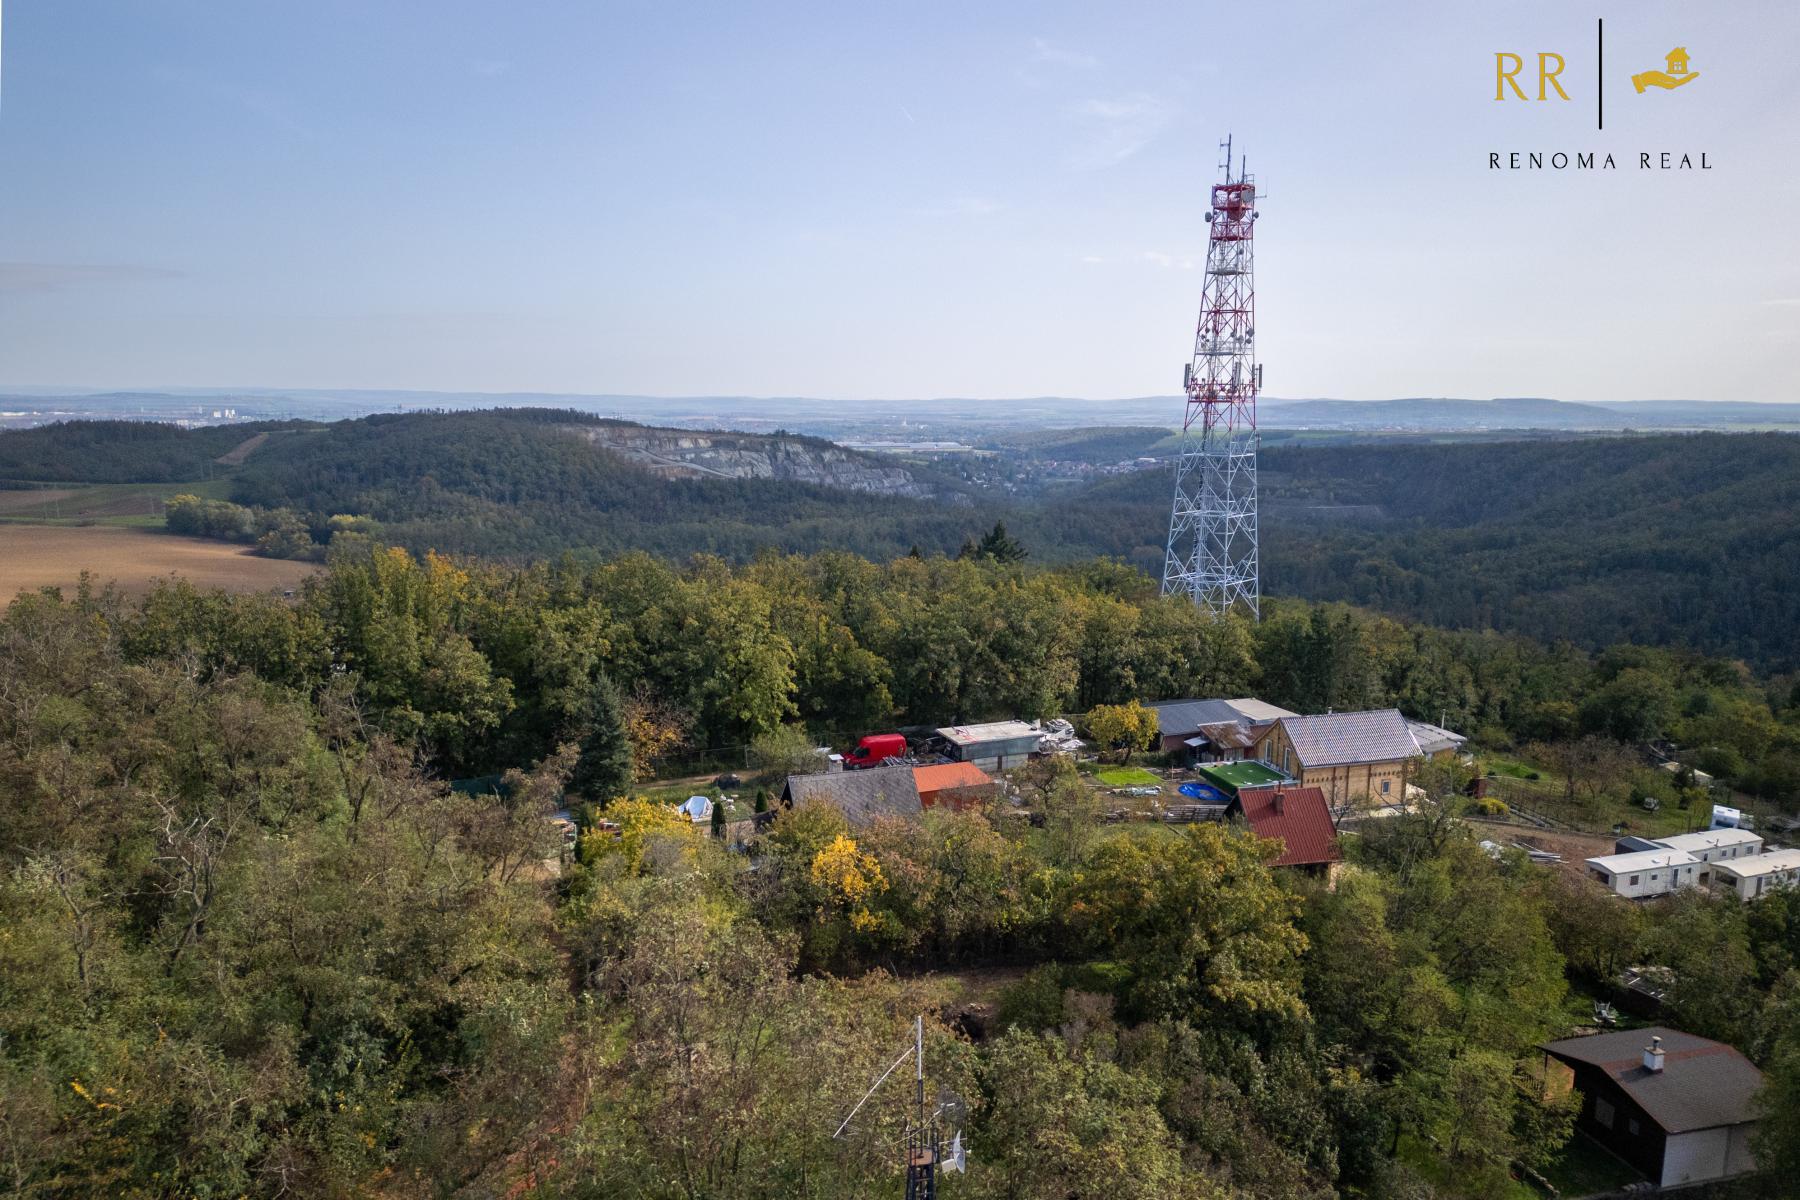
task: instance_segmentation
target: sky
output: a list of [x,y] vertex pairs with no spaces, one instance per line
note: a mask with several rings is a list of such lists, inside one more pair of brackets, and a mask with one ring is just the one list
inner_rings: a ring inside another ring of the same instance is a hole
[[[1576,401],[1651,399],[1800,401],[1800,87],[1793,82],[1800,9],[1789,0],[1615,5],[1387,3],[698,3],[679,0],[4,0],[0,71],[0,386],[358,388],[871,398],[1174,395],[1192,345],[1219,139],[1230,132],[1258,180],[1257,327],[1267,395],[1282,397],[1547,396]],[[1495,101],[1495,52],[1520,53],[1529,96],[1539,50],[1562,54],[1569,101]],[[1489,153],[1613,153],[1617,170],[1491,170]],[[1699,77],[1673,91],[1630,84],[1679,45]],[[1643,171],[1637,155],[1666,151],[1711,169]],[[1606,17],[1605,77],[1595,75],[1595,18]]]

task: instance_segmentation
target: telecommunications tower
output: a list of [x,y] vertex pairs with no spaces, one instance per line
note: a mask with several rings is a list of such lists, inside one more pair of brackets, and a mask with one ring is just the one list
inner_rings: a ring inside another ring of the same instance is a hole
[[1223,181],[1211,187],[1208,250],[1194,352],[1183,374],[1186,401],[1165,562],[1163,593],[1188,597],[1216,617],[1242,608],[1253,618],[1259,616],[1256,401],[1263,375],[1255,359],[1253,251],[1256,187],[1241,158],[1234,173],[1230,138],[1221,144]]

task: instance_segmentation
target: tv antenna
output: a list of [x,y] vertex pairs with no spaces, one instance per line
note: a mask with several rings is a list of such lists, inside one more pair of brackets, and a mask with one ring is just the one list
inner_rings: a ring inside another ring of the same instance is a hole
[[949,1115],[960,1125],[961,1101],[953,1097],[942,1097],[937,1108],[928,1115],[926,1111],[923,1045],[923,1018],[916,1016],[912,1043],[870,1086],[833,1134],[834,1139],[842,1137],[857,1114],[897,1069],[911,1059],[915,1066],[915,1111],[907,1122],[904,1142],[905,1200],[937,1200],[937,1174],[966,1171],[966,1157],[959,1127],[947,1151],[942,1144],[942,1117]]

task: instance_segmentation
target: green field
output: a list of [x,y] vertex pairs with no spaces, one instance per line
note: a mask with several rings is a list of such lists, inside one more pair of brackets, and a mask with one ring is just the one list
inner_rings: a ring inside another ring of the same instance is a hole
[[0,481],[0,522],[53,525],[98,525],[122,527],[162,528],[163,508],[169,496],[189,494],[224,500],[230,488],[227,477],[207,480],[171,483],[93,484],[81,483],[47,486]]

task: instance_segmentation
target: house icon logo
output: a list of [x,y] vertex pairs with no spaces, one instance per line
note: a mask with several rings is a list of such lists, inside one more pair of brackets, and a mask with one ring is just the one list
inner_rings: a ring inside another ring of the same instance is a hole
[[1630,76],[1637,94],[1642,94],[1646,88],[1652,86],[1670,90],[1686,84],[1699,77],[1697,72],[1690,71],[1688,64],[1688,52],[1685,48],[1677,47],[1666,54],[1666,66],[1664,70],[1652,70]]

